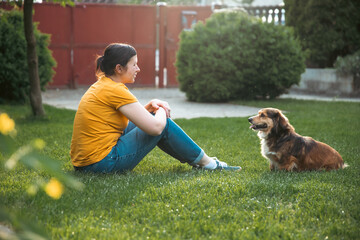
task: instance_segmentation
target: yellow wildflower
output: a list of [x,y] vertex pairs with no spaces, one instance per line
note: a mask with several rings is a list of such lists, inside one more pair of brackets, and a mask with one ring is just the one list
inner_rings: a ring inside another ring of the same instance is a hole
[[41,139],[37,138],[38,139],[35,139],[34,143],[34,147],[40,150],[44,148],[45,146],[45,141]]
[[15,130],[15,124],[13,120],[5,113],[1,113],[0,116],[0,131],[3,135],[7,135],[13,131]]
[[60,182],[55,178],[51,178],[49,182],[47,183],[45,187],[45,191],[51,198],[55,199],[59,199],[62,195],[64,191],[64,188],[61,182]]

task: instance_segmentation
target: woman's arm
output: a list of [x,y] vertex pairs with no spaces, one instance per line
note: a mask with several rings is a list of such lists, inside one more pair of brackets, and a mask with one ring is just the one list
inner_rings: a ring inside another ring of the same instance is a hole
[[155,112],[155,115],[150,114],[145,107],[138,102],[131,103],[120,107],[119,111],[125,115],[128,119],[145,132],[151,135],[156,136],[161,134],[166,125],[167,114],[165,108],[159,106]]

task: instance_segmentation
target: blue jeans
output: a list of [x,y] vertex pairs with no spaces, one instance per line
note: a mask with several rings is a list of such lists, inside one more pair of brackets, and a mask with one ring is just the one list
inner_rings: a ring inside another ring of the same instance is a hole
[[183,163],[187,163],[191,165],[196,165],[201,160],[204,155],[204,151],[172,120],[168,117],[167,123],[162,133],[158,136],[153,136],[146,133],[137,127],[131,121],[109,154],[99,162],[83,167],[75,167],[75,169],[80,171],[109,173],[110,172],[123,172],[131,170],[153,149],[157,146],[165,152]]

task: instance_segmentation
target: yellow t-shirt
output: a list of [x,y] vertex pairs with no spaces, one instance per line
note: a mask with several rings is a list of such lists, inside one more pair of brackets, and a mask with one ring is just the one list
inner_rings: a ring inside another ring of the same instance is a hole
[[104,157],[108,155],[128,124],[128,119],[118,110],[121,106],[138,101],[135,96],[131,93],[125,85],[121,83],[117,83],[108,78],[103,76],[89,88],[82,98],[75,116],[74,123],[70,154],[73,165],[77,167],[86,166],[101,161]]

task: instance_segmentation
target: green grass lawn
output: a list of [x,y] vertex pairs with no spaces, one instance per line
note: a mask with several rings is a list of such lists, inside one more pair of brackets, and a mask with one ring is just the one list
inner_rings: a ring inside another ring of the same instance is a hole
[[5,111],[15,120],[17,131],[17,144],[20,146],[35,138],[42,138],[47,144],[44,152],[51,157],[62,162],[64,171],[74,174],[87,186],[82,192],[68,188],[59,200],[53,200],[41,191],[33,197],[26,194],[27,187],[41,176],[47,177],[47,173],[31,171],[22,167],[17,167],[15,171],[6,172],[0,169],[0,202],[10,211],[39,223],[53,239],[360,239],[360,103],[323,102],[291,100],[275,100],[273,101],[242,101],[237,103],[257,107],[275,107],[283,110],[298,133],[325,142],[336,149],[350,166],[343,170],[327,172],[304,172],[300,173],[278,172],[270,172],[267,160],[260,155],[260,143],[256,133],[249,129],[247,118],[224,118],[220,119],[202,118],[189,120],[181,119],[175,121],[211,156],[215,156],[233,165],[243,166],[242,172],[215,172],[193,171],[190,166],[182,164],[156,149],[147,156],[132,172],[125,174],[75,174],[70,163],[69,150],[72,131],[72,125],[75,112],[46,106],[47,120],[35,120],[28,117],[30,111],[27,107],[19,106],[0,105],[0,111]]

